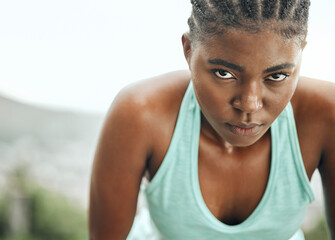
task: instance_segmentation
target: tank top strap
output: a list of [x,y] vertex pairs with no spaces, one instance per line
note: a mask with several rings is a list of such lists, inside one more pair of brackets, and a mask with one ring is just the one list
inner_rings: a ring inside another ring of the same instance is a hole
[[[305,168],[301,152],[295,120],[294,114],[291,102],[289,102],[286,107],[280,115],[271,126],[278,129],[275,140],[280,147],[279,150],[279,156],[282,161],[292,160],[294,162],[293,167],[294,166],[299,178],[301,186],[305,191],[310,202],[312,202],[315,198],[312,190],[310,184]],[[290,147],[290,151],[287,150],[289,149],[284,146]],[[292,166],[288,161],[287,164],[290,164],[289,166]],[[282,168],[285,167],[281,163]],[[288,156],[289,153],[293,156]]]
[[[192,81],[190,81],[181,104],[174,131],[171,141],[164,159],[155,175],[146,188],[146,193],[150,194],[159,184],[163,177],[165,177],[166,173],[169,169],[171,171],[176,166],[178,159],[174,156],[179,155],[186,155],[182,154],[184,149],[190,149],[193,141],[194,141],[194,134],[197,128],[197,124],[200,128],[200,117],[196,115],[200,115],[199,111],[199,107],[194,94]],[[188,159],[185,157],[182,159],[186,162]]]

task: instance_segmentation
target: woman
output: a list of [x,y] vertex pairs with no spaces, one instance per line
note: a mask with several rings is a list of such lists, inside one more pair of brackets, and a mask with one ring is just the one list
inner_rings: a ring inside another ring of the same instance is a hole
[[314,197],[309,184],[311,177],[317,168],[321,174],[325,195],[328,222],[332,238],[335,239],[335,188],[332,184],[335,180],[335,104],[335,84],[299,76],[301,57],[306,41],[309,0],[261,0],[192,0],[193,8],[189,23],[190,31],[182,36],[183,49],[190,70],[171,73],[138,83],[121,91],[112,104],[102,131],[96,154],[92,176],[90,206],[90,233],[92,239],[125,239],[130,231],[136,211],[136,203],[142,177],[146,175],[150,182],[145,192],[151,217],[158,239],[305,239],[299,229],[307,207]]

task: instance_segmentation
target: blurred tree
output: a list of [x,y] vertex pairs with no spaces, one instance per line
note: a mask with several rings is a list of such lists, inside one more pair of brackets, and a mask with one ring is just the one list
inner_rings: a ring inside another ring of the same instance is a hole
[[308,240],[330,240],[330,236],[328,230],[326,221],[324,215],[320,220],[318,224],[317,224],[315,228],[310,231],[306,233],[305,234],[305,239]]
[[[85,211],[65,197],[59,194],[38,186],[28,175],[26,170],[26,166],[21,166],[16,168],[8,178],[8,187],[0,199],[0,239],[7,240],[40,240],[44,239],[53,240],[72,240],[87,239],[88,237]],[[21,231],[13,228],[11,221],[13,221],[10,210],[13,205],[13,196],[16,197],[18,196],[12,192],[20,192],[20,197],[24,196],[25,201],[30,202],[23,205],[29,206],[29,214],[25,214],[28,218],[29,224],[22,226],[28,228]]]

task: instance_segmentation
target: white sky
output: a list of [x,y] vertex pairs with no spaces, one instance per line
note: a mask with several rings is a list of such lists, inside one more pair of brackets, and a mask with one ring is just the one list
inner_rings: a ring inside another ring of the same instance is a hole
[[[21,100],[51,107],[81,110],[85,111],[106,112],[115,95],[123,86],[138,80],[178,69],[183,69],[187,67],[186,63],[183,57],[180,38],[183,32],[187,31],[187,19],[190,13],[190,5],[189,0],[129,0],[125,1],[117,0],[13,0],[9,1],[0,1],[0,93]],[[305,50],[301,74],[335,82],[334,60],[335,56],[335,0],[312,0],[308,45]]]

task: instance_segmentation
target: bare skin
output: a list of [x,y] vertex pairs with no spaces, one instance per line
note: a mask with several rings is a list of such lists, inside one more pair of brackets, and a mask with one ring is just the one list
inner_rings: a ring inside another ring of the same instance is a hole
[[[271,150],[269,128],[271,124],[290,100],[294,111],[300,146],[306,172],[310,180],[317,167],[320,171],[323,182],[327,207],[328,221],[333,239],[335,226],[335,150],[333,146],[335,141],[335,84],[303,77],[299,77],[301,50],[295,43],[287,43],[268,33],[262,33],[262,36],[250,35],[240,38],[233,34],[228,37],[222,37],[206,42],[212,44],[197,46],[191,44],[186,34],[182,37],[185,56],[189,64],[190,70],[171,73],[140,82],[125,89],[118,95],[108,112],[97,148],[92,175],[90,202],[90,239],[125,239],[131,228],[136,211],[136,205],[141,179],[147,171],[149,180],[154,177],[162,162],[169,146],[173,133],[182,99],[191,78],[199,104],[202,110],[202,118],[199,145],[199,179],[202,195],[209,210],[222,222],[232,225],[241,223],[254,211],[263,196],[269,176]],[[221,120],[229,123],[254,122],[262,124],[256,136],[243,137],[232,134],[226,124],[221,124]],[[230,68],[208,64],[208,59],[219,58],[244,66],[243,73]],[[264,74],[265,69],[272,67],[274,62],[279,64],[289,62],[295,66]],[[282,75],[270,75],[284,71],[290,74],[285,83],[273,82]],[[224,72],[216,72],[212,69],[228,70],[234,77]],[[242,48],[251,44],[256,48]],[[223,116],[231,116],[227,120]]]

